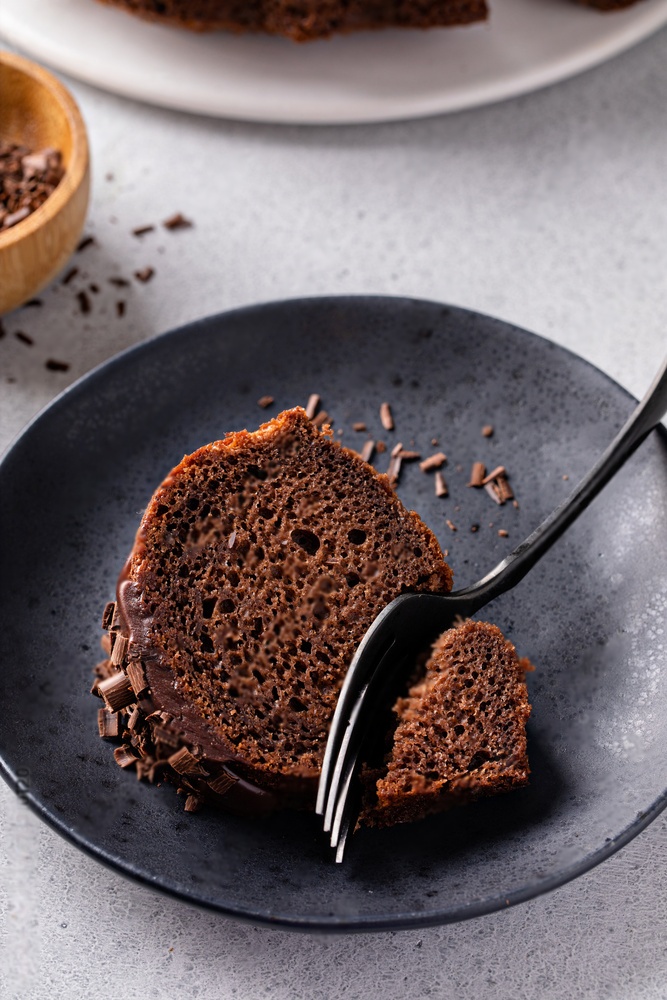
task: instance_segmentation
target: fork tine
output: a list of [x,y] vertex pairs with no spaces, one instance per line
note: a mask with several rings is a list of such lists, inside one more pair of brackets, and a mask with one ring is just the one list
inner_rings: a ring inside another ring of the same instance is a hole
[[384,656],[394,640],[393,631],[387,634],[387,618],[395,613],[395,606],[402,600],[399,598],[384,609],[368,630],[358,648],[347,672],[340,693],[327,740],[318,789],[316,813],[320,815],[324,814],[333,774],[335,760],[345,736],[349,718],[360,692],[373,672],[376,665]]
[[368,688],[367,683],[359,694],[358,699],[353,708],[337,755],[333,770],[331,783],[327,797],[323,828],[325,833],[331,829],[337,793],[342,774],[342,770],[351,739],[355,732],[356,721],[363,704]]
[[333,803],[336,807],[334,820],[331,832],[330,843],[332,847],[337,848],[341,839],[345,840],[350,823],[351,811],[348,807],[350,802],[350,787],[356,768],[358,757],[358,751],[348,762],[344,779],[342,783],[339,796]]

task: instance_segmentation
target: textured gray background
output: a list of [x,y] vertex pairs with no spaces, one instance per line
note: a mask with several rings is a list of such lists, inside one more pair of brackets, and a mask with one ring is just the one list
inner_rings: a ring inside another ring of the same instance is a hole
[[[34,413],[68,383],[120,349],[159,331],[214,311],[259,300],[318,293],[391,293],[445,300],[502,317],[552,338],[600,366],[637,395],[645,389],[667,345],[667,30],[605,66],[551,89],[494,107],[426,121],[391,125],[320,129],[248,126],[179,115],[124,101],[72,82],[90,130],[95,180],[88,229],[99,242],[73,261],[102,289],[89,316],[80,314],[73,292],[87,284],[83,277],[43,293],[44,308],[21,310],[3,319],[7,334],[0,343],[0,446],[4,447]],[[550,895],[501,914],[442,929],[340,938],[309,937],[245,926],[152,894],[82,856],[40,823],[3,785],[0,790],[0,998],[102,997],[113,991],[127,998],[356,998],[578,998],[641,1000],[667,997],[667,856],[664,817],[603,866]],[[180,210],[196,222],[192,230],[131,237],[133,226],[161,220]],[[107,277],[149,265],[157,270],[151,283],[117,291],[107,284]],[[63,375],[45,370],[45,358],[65,359],[72,367]],[[31,348],[13,337],[18,329],[35,338]],[[114,302],[127,300],[126,318],[116,318]]]

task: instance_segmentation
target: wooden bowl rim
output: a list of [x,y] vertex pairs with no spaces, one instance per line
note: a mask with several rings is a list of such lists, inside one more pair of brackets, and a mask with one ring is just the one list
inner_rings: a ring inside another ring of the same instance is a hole
[[42,205],[19,223],[4,232],[0,232],[0,252],[22,241],[50,222],[72,198],[86,178],[89,165],[89,151],[87,134],[84,122],[76,101],[70,92],[52,73],[27,58],[5,51],[0,51],[0,63],[19,71],[44,87],[55,97],[65,114],[71,132],[72,142],[71,160],[60,183]]

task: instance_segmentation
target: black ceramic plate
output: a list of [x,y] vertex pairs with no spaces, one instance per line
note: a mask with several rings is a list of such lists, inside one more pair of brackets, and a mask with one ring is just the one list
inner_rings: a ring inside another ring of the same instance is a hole
[[[634,406],[630,396],[593,367],[545,340],[484,316],[431,303],[387,298],[333,298],[269,304],[207,319],[127,351],[80,381],[33,422],[0,465],[0,659],[0,754],[6,779],[54,829],[100,860],[148,885],[228,914],[289,926],[331,930],[409,927],[452,921],[502,908],[560,884],[604,859],[652,820],[667,800],[667,641],[663,632],[667,602],[667,442],[663,432],[654,434],[590,509],[518,588],[485,611],[538,667],[529,682],[533,713],[528,730],[532,777],[529,788],[413,825],[357,834],[344,865],[335,865],[314,816],[285,814],[258,823],[208,811],[188,816],[172,789],[148,786],[115,765],[111,746],[96,735],[97,700],[88,694],[92,666],[99,657],[99,620],[152,489],[183,454],[231,429],[256,426],[267,416],[319,392],[345,442],[360,447],[365,437],[352,431],[351,422],[365,420],[372,436],[430,452],[434,436],[448,454],[449,499],[436,499],[431,477],[407,466],[398,491],[406,504],[418,510],[448,550],[458,586],[473,582],[537,525],[592,463]],[[470,464],[507,465],[520,507],[497,507],[485,492],[466,488]],[[384,400],[392,402],[397,431],[382,432],[377,411]],[[262,412],[256,400],[273,394],[276,406]],[[496,429],[488,440],[480,432],[487,422]]]

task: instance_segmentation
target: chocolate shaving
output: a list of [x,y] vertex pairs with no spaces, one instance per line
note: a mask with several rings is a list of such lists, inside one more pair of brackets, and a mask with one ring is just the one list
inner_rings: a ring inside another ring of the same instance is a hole
[[211,791],[218,795],[224,795],[237,783],[238,777],[227,772],[224,771],[214,779],[208,782],[208,786]]
[[63,372],[68,371],[70,367],[69,363],[64,362],[54,359],[47,359],[45,363],[46,369],[52,371]]
[[105,707],[98,710],[98,728],[100,737],[105,738],[114,738],[119,736],[119,719],[118,714],[109,712]]
[[319,407],[321,399],[317,393],[312,393],[309,397],[305,410],[307,417],[312,420],[315,416]]
[[487,492],[497,504],[502,505],[504,501],[501,498],[500,492],[497,484],[494,480],[486,484],[484,488]]
[[148,687],[147,681],[143,665],[137,660],[131,660],[126,667],[126,672],[135,695],[140,696]]
[[79,272],[79,267],[72,267],[66,274],[62,280],[62,284],[65,285],[69,284],[73,279]]
[[355,432],[365,432],[367,429],[366,423],[357,421],[353,423],[352,427]]
[[155,226],[151,224],[141,226],[137,227],[132,230],[132,235],[139,237],[150,232],[154,231]]
[[91,304],[87,292],[82,290],[77,293],[76,297],[79,303],[80,311],[84,314],[90,313],[91,309]]
[[502,503],[503,503],[514,498],[514,495],[510,485],[505,475],[499,475],[496,479],[497,484]]
[[489,482],[498,478],[506,475],[506,470],[504,466],[497,466],[493,471],[485,476],[483,480],[481,485],[485,485]]
[[192,227],[193,223],[179,212],[170,217],[162,223],[165,229],[173,230]]
[[80,252],[84,250],[91,245],[95,244],[95,240],[93,236],[85,236],[80,242],[76,248],[76,252]]
[[127,722],[127,728],[131,733],[136,729],[142,717],[142,713],[139,708],[135,706],[130,715]]
[[99,682],[96,689],[103,698],[108,709],[112,712],[116,712],[125,707],[133,703],[136,697],[128,678],[121,670],[111,676]]
[[467,486],[474,487],[479,487],[483,485],[486,472],[485,464],[481,462],[474,462],[471,469],[470,480]]
[[441,472],[437,471],[435,474],[435,492],[437,497],[448,497],[448,488],[445,479]]
[[202,808],[203,801],[199,795],[191,793],[187,796],[184,807],[184,810],[189,813],[193,813],[198,811]]
[[154,737],[157,744],[162,744],[170,749],[167,756],[170,756],[174,749],[178,748],[180,744],[180,741],[177,735],[164,726],[154,728]]
[[457,530],[456,526],[455,526],[451,520],[447,519],[446,524],[448,527],[452,532],[456,532]]
[[326,422],[330,424],[333,422],[326,411],[322,410],[317,415],[312,418],[312,422],[314,426],[321,428]]
[[402,452],[403,448],[402,443],[397,443],[392,449],[390,453],[391,457],[395,458]]
[[257,400],[257,405],[264,409],[268,408],[270,406],[274,403],[274,397],[269,395],[264,395]]
[[390,485],[394,486],[398,483],[400,476],[402,461],[400,454],[392,456],[387,473]]
[[402,461],[413,461],[417,460],[421,458],[421,455],[418,451],[401,449],[399,453],[398,453]]
[[372,440],[368,440],[364,445],[360,454],[361,458],[366,462],[370,462],[373,456],[375,449],[375,442]]
[[194,755],[184,746],[168,758],[168,764],[179,774],[186,776],[198,776],[207,777],[208,773]]
[[101,628],[106,631],[111,627],[116,607],[115,601],[110,601],[105,606],[102,618]]
[[136,763],[137,759],[132,750],[131,746],[124,744],[122,746],[118,747],[114,750],[114,757],[118,765],[122,768],[128,767]]
[[141,269],[134,272],[134,277],[139,281],[143,283],[147,283],[152,278],[155,273],[154,268],[148,266],[142,269]]
[[394,422],[392,412],[389,403],[385,402],[380,405],[380,419],[384,429],[390,431],[394,429]]
[[425,472],[440,468],[446,461],[446,455],[441,451],[433,454],[420,463],[420,469]]
[[124,636],[118,635],[113,645],[111,656],[111,663],[115,666],[120,666],[124,659],[129,646],[129,640]]
[[33,346],[34,342],[33,338],[28,335],[22,331],[16,331],[14,335],[20,341],[28,346]]

